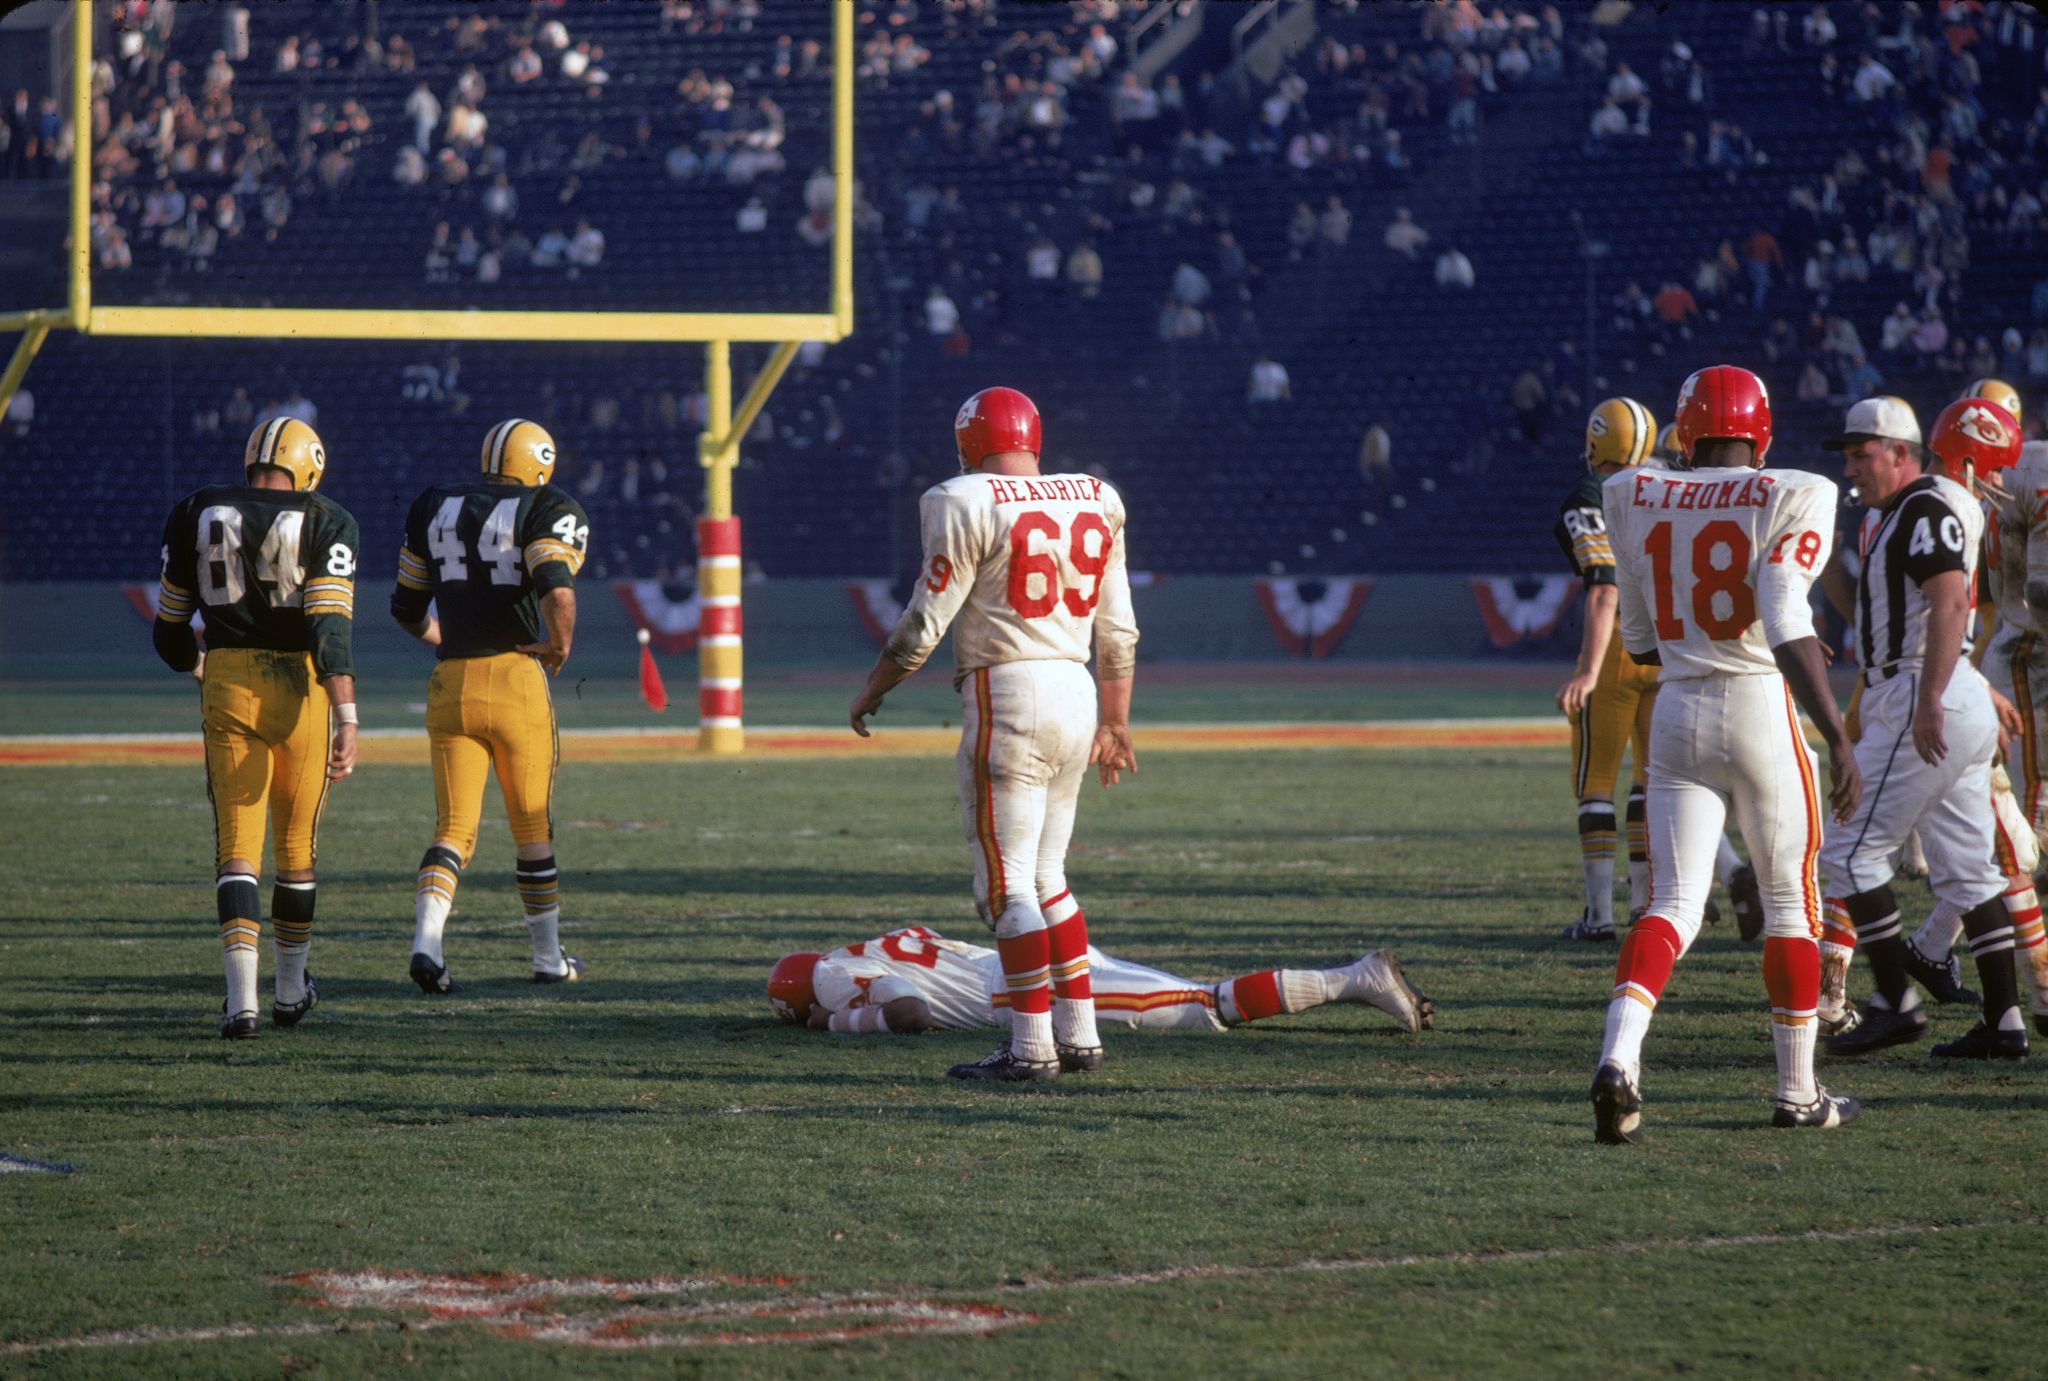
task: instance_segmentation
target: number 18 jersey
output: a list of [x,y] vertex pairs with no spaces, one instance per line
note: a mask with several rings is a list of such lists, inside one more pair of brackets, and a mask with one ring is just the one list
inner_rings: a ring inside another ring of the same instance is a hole
[[890,658],[914,670],[924,663],[954,620],[957,674],[1003,663],[1039,660],[1088,661],[1093,642],[1100,677],[1115,680],[1132,674],[1137,639],[1123,539],[1125,514],[1121,498],[1109,483],[1087,475],[1007,476],[974,473],[957,476],[927,490],[921,502],[923,561],[912,598],[885,646]]
[[440,659],[483,657],[512,652],[521,646],[543,641],[538,594],[571,585],[584,559],[589,533],[587,516],[573,498],[553,485],[523,486],[477,480],[436,485],[422,492],[409,510],[392,604],[393,613],[407,624],[424,618],[430,598],[436,606],[441,627]]
[[1615,554],[1623,643],[1632,654],[1660,653],[1663,682],[1718,676],[1776,672],[1771,648],[1814,634],[1810,592],[1830,553],[1838,491],[1833,481],[1801,471],[1725,468],[1673,472],[1631,468],[1612,476],[1603,487],[1603,509]]

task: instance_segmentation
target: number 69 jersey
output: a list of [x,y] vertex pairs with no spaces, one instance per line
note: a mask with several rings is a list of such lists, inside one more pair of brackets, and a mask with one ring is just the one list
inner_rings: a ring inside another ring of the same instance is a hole
[[357,520],[332,500],[313,492],[295,492],[236,485],[213,485],[196,490],[173,509],[164,528],[159,618],[181,625],[202,614],[209,646],[312,653],[317,676],[352,675],[352,621],[358,538]]
[[1801,471],[1712,468],[1681,472],[1626,470],[1610,478],[1603,487],[1603,508],[1616,559],[1624,646],[1633,654],[1660,652],[1663,681],[1776,672],[1771,648],[1814,634],[1810,592],[1830,553],[1838,490],[1833,481]]
[[477,480],[436,485],[420,493],[409,511],[392,605],[392,614],[408,624],[424,619],[430,598],[435,603],[442,630],[438,656],[442,660],[499,655],[545,639],[537,598],[542,592],[572,586],[587,549],[589,526],[585,512],[568,493],[551,485],[520,486]]
[[1093,637],[1100,677],[1115,680],[1132,674],[1138,633],[1132,610],[1123,536],[1126,512],[1114,487],[1088,475],[1012,476],[972,473],[950,479],[928,490],[920,503],[924,559],[911,600],[884,648],[890,659],[913,670],[923,665],[955,619],[956,682],[977,669],[1005,663],[1041,660],[1088,661]]

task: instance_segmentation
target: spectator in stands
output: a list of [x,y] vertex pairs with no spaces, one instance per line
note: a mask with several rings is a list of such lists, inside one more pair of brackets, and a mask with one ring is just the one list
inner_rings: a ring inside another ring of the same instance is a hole
[[742,234],[757,234],[765,231],[768,221],[767,209],[761,197],[757,195],[750,198],[737,214],[735,219],[736,229]]
[[1949,331],[1940,313],[1930,310],[1914,331],[1910,339],[1910,344],[1923,364],[1937,359],[1949,344]]
[[1248,378],[1247,401],[1252,404],[1273,404],[1291,400],[1291,381],[1286,367],[1269,356],[1261,355],[1252,365]]
[[482,197],[482,207],[487,216],[495,223],[516,219],[519,203],[518,193],[505,174],[499,173]]
[[1509,400],[1522,436],[1532,446],[1540,443],[1547,426],[1551,409],[1550,393],[1540,374],[1535,369],[1525,369],[1511,385]]
[[538,53],[530,43],[521,43],[508,65],[506,74],[515,85],[522,86],[539,78],[544,74],[544,65]]
[[562,267],[569,248],[569,236],[557,225],[551,225],[536,242],[531,257],[531,263],[534,268],[552,269]]
[[1827,400],[1831,395],[1827,376],[1817,359],[1809,358],[1804,362],[1795,384],[1795,396],[1802,403],[1818,403]]
[[571,277],[576,276],[575,271],[581,269],[594,269],[602,263],[606,245],[604,234],[585,220],[579,220],[564,256],[571,267]]
[[1291,262],[1297,262],[1304,258],[1319,234],[1319,219],[1308,201],[1298,201],[1286,228],[1286,239],[1288,246],[1288,257]]
[[1628,134],[1630,127],[1628,117],[1611,97],[1603,101],[1589,121],[1587,150],[1592,153],[1603,149],[1617,139]]
[[1476,285],[1476,275],[1470,259],[1456,246],[1451,246],[1438,256],[1434,270],[1435,281],[1440,288],[1463,289],[1469,290]]
[[402,186],[417,187],[425,182],[428,172],[425,160],[417,146],[409,144],[401,146],[395,161],[392,174],[393,180]]
[[1062,254],[1057,244],[1047,235],[1040,232],[1024,253],[1027,277],[1040,300],[1046,300],[1053,296],[1060,280]]
[[1370,492],[1383,493],[1390,491],[1393,484],[1393,474],[1391,466],[1391,437],[1385,425],[1375,422],[1366,429],[1361,438],[1359,457],[1360,472]]
[[1862,57],[1851,81],[1851,88],[1857,101],[1866,105],[1889,99],[1899,85],[1891,70],[1872,52],[1865,52]]
[[1785,265],[1783,254],[1776,237],[1763,227],[1759,227],[1746,238],[1743,253],[1744,267],[1750,283],[1752,310],[1761,311],[1773,285],[1774,273],[1783,272]]
[[1419,253],[1430,241],[1429,233],[1413,221],[1410,209],[1404,206],[1396,209],[1395,216],[1383,232],[1383,242],[1387,248],[1412,260],[1418,257]]
[[1884,390],[1886,381],[1883,374],[1860,351],[1849,355],[1842,379],[1842,385],[1838,396],[1851,401],[1879,395]]
[[1642,99],[1646,94],[1646,87],[1641,78],[1634,73],[1628,63],[1622,62],[1617,64],[1614,72],[1607,84],[1606,91],[1608,101],[1617,106],[1629,106]]
[[109,227],[105,241],[98,252],[97,264],[100,269],[118,271],[129,269],[133,266],[133,257],[123,229],[118,224]]
[[1083,240],[1067,258],[1065,273],[1069,288],[1084,301],[1092,300],[1100,294],[1103,282],[1103,263],[1091,240]]
[[1823,4],[1815,4],[1802,22],[1802,38],[1808,47],[1824,49],[1833,45],[1838,36],[1838,30]]
[[1353,217],[1339,195],[1333,193],[1328,198],[1318,221],[1318,231],[1321,244],[1326,253],[1337,253],[1347,246],[1353,227]]
[[958,307],[942,286],[935,283],[929,289],[923,308],[927,333],[935,339],[943,339],[959,329],[961,319]]
[[413,130],[413,146],[422,157],[429,152],[434,131],[439,124],[443,113],[442,106],[425,81],[420,81],[405,101],[404,113],[411,122]]
[[1661,285],[1659,291],[1652,300],[1652,306],[1666,333],[1689,339],[1691,334],[1690,328],[1692,321],[1700,316],[1700,308],[1694,295],[1677,281],[1667,279]]
[[[2026,356],[2026,372],[2030,379],[2038,381],[2048,381],[2048,328],[2037,328],[2029,338]],[[2032,420],[2038,421],[2039,409],[2028,409],[2029,413],[2036,414]]]
[[7,406],[4,419],[7,433],[16,440],[28,435],[34,423],[36,414],[36,400],[31,390],[24,384],[18,387]]
[[1171,282],[1171,291],[1174,299],[1197,309],[1205,308],[1212,292],[1212,285],[1208,277],[1192,264],[1182,261],[1174,270]]

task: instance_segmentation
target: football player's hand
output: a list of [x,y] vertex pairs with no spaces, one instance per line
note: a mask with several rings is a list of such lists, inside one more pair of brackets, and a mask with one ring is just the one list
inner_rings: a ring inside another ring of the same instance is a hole
[[1829,801],[1831,814],[1838,823],[1847,823],[1854,814],[1861,797],[1863,784],[1851,743],[1846,741],[1829,749],[1832,782]]
[[1944,760],[1948,750],[1945,738],[1945,709],[1938,700],[1921,699],[1917,704],[1911,727],[1914,746],[1920,757],[1929,765],[1938,765]]
[[2016,739],[2022,735],[2023,725],[2019,714],[2013,702],[1993,688],[1990,692],[1992,703],[1999,727],[2001,741]]
[[520,646],[517,650],[535,657],[543,666],[551,677],[559,673],[569,654],[569,648],[551,641]]
[[1097,766],[1100,784],[1106,787],[1118,784],[1121,771],[1128,770],[1135,775],[1138,769],[1129,729],[1127,725],[1098,725],[1089,756],[1089,763]]
[[1595,688],[1598,672],[1594,671],[1573,676],[1560,688],[1555,697],[1558,707],[1566,716],[1576,718]]
[[337,781],[351,775],[356,765],[357,755],[358,725],[343,723],[338,724],[332,741],[326,775],[330,781]]
[[882,704],[882,697],[868,694],[864,691],[851,702],[849,713],[850,726],[858,736],[865,738],[870,736],[870,732],[865,723],[866,719],[878,713]]
[[203,685],[205,676],[206,658],[205,651],[201,650],[190,673],[195,681]]
[[809,1030],[820,1031],[829,1030],[830,1013],[821,1005],[814,1003],[809,1008],[804,1024]]

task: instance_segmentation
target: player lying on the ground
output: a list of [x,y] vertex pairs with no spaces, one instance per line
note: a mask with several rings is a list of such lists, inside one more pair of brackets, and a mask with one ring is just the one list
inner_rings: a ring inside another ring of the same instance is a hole
[[[910,926],[822,954],[807,951],[786,955],[775,965],[767,985],[770,1002],[784,1022],[840,1032],[913,1034],[936,1029],[1008,1028],[1010,996],[998,951],[946,938],[926,927]],[[1335,969],[1271,969],[1209,985],[1102,953],[1091,946],[1088,953],[1098,1019],[1130,1027],[1221,1031],[1243,1023],[1332,1003],[1360,1003],[1386,1011],[1411,1033],[1433,1026],[1433,1004],[1407,981],[1395,953],[1382,949]]]

